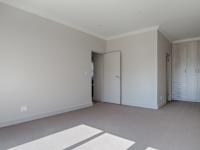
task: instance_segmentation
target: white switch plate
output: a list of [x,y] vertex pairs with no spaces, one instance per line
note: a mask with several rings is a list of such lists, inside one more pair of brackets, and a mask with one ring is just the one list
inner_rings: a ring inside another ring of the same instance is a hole
[[25,112],[29,110],[28,109],[27,106],[21,106],[20,109],[21,112]]

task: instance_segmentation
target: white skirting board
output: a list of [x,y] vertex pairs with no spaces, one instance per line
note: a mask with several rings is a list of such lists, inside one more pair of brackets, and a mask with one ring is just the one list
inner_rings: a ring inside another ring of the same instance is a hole
[[16,120],[5,122],[0,122],[0,128],[1,128],[9,126],[18,124],[27,122],[43,118],[52,116],[68,112],[76,110],[85,108],[93,106],[93,105],[92,101],[91,103],[79,105],[77,106],[71,107],[64,109],[51,112],[46,112],[39,115],[32,116],[25,118],[21,118],[23,119]]

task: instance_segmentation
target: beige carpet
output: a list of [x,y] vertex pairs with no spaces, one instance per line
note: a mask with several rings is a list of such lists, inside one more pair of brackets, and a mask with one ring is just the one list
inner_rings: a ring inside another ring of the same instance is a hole
[[[47,139],[43,137],[55,137],[52,135],[57,135],[61,134],[60,138],[65,137],[71,139],[68,135],[64,135],[61,133],[69,133],[69,129],[75,129],[79,126],[85,124],[88,129],[92,128],[100,130],[102,133],[90,136],[72,144],[67,149],[84,149],[90,148],[94,145],[98,146],[98,142],[103,147],[102,141],[109,147],[108,143],[111,143],[115,140],[122,141],[120,147],[126,147],[123,143],[129,143],[129,150],[142,150],[154,148],[160,150],[200,150],[200,103],[173,102],[159,110],[155,110],[133,107],[102,103],[97,103],[93,107],[76,111],[55,116],[34,121],[14,126],[12,126],[0,129],[0,150],[7,150],[29,142],[38,141],[38,139]],[[76,133],[76,135],[72,135],[72,139],[74,138],[82,139],[80,138],[86,134]],[[66,144],[70,141],[67,139]],[[64,140],[62,139],[58,141]]]

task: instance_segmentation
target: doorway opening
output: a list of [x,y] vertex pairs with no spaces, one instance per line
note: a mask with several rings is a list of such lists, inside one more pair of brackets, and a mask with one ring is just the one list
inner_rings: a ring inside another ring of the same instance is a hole
[[171,55],[167,53],[166,56],[166,98],[167,102],[170,102],[172,99],[172,64]]
[[105,53],[100,53],[92,52],[91,61],[92,59],[92,77],[91,81],[92,89],[92,98],[93,102],[105,102],[110,103],[121,104],[121,52],[119,51],[113,51]]
[[104,65],[103,54],[94,52],[92,52],[92,59],[91,57],[92,63],[92,77],[91,81],[92,89],[92,100],[94,103],[101,102],[103,99],[103,84],[104,80],[103,79],[104,69]]

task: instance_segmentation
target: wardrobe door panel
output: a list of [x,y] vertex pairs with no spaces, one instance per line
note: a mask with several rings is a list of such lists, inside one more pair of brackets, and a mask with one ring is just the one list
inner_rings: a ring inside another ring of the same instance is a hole
[[188,62],[187,58],[188,44],[184,44],[180,43],[182,44],[174,44],[173,46],[172,57],[172,74],[172,99],[175,100],[187,100],[187,87],[186,83],[187,79],[187,60]]
[[196,41],[192,41],[194,42],[186,42],[188,43],[188,47],[187,56],[188,57],[187,62],[186,80],[187,90],[187,100],[190,101],[196,101],[196,97],[197,97],[196,93],[197,85],[197,78],[196,69],[198,61],[197,54],[198,56],[198,48],[197,50],[198,45]]
[[196,71],[197,77],[197,81],[196,96],[196,101],[199,102],[200,102],[200,41],[197,41],[197,64]]
[[196,102],[200,102],[200,41],[191,41],[193,42],[188,42],[176,44],[173,45],[173,49],[172,56],[173,54],[172,69],[172,97],[174,100],[191,101]]

